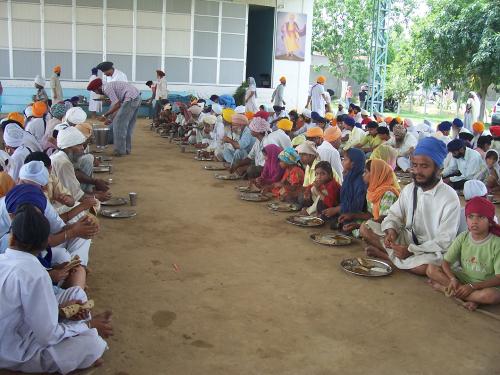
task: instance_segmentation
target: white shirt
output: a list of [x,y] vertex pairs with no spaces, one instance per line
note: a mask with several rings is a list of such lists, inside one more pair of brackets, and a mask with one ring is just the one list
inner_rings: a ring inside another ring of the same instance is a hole
[[[75,357],[84,357],[91,354],[100,355],[89,351],[84,339],[77,347],[78,341],[69,346],[73,336],[89,332],[96,333],[95,329],[90,329],[84,321],[59,321],[58,311],[59,305],[53,290],[49,274],[34,255],[17,250],[7,249],[5,254],[0,255],[0,330],[2,334],[0,342],[0,368],[17,369],[24,364],[26,372],[46,372],[50,369],[64,373],[74,370],[78,363]],[[68,356],[67,352],[72,349],[74,353]],[[47,368],[55,365],[57,369]],[[44,355],[43,351],[51,354]]]
[[165,76],[158,81],[156,88],[155,100],[166,99],[168,98],[167,81]]
[[274,106],[284,106],[284,90],[285,86],[283,84],[279,84],[274,91],[272,95],[272,101],[274,101]]
[[386,143],[386,145],[390,146],[396,149],[398,153],[397,156],[400,157],[408,157],[411,149],[416,147],[416,146],[418,142],[416,138],[411,134],[407,132],[403,141],[399,148],[396,148],[396,140],[394,136],[391,137]]
[[[5,196],[0,199],[0,237],[1,235],[0,244],[0,254],[4,252],[8,246],[9,239],[10,233],[11,219],[6,207],[5,200]],[[64,228],[65,224],[55,209],[47,199],[47,205],[45,210],[44,215],[47,219],[50,225],[50,233],[53,234],[60,232]]]
[[51,161],[52,165],[52,172],[71,193],[71,194],[76,201],[80,200],[84,193],[79,182],[76,177],[74,167],[72,163],[66,153],[62,151],[58,151],[50,156]]
[[[406,269],[416,267],[422,264],[433,264],[440,265],[443,255],[456,237],[460,219],[460,202],[457,194],[451,187],[441,181],[434,188],[425,191],[417,187],[417,205],[412,225],[414,182],[408,185],[402,190],[398,199],[391,207],[381,226],[382,231],[391,228],[403,234],[405,241],[409,246],[408,250],[415,255],[403,260],[395,257],[392,250],[387,249],[392,262],[399,268]],[[413,243],[411,231],[412,226],[419,245]]]
[[282,129],[279,129],[274,132],[265,135],[262,140],[256,139],[254,144],[247,157],[254,160],[256,166],[264,166],[265,162],[265,158],[262,150],[266,146],[270,144],[275,144],[283,149],[287,147],[291,147],[291,140]]
[[313,85],[312,84],[309,95],[311,98],[311,111],[319,113],[322,116],[326,115],[325,114],[325,106],[324,91],[325,93],[324,86],[321,84],[317,83]]
[[464,180],[469,180],[474,178],[481,170],[481,168],[485,162],[482,158],[480,154],[476,151],[466,147],[464,157],[459,159],[452,157],[449,163],[443,171],[443,176],[447,176],[458,171],[462,174],[460,176],[456,176],[450,177],[450,181],[454,182]]
[[36,138],[40,144],[45,133],[46,126],[43,118],[40,118],[32,117],[25,126],[25,130],[29,132]]
[[[8,173],[16,183],[17,182],[19,175],[20,170],[26,158],[30,153],[29,149],[24,146],[19,146],[14,152],[9,161],[8,168]],[[31,150],[33,152],[38,150]]]
[[112,76],[108,76],[104,75],[103,78],[103,82],[107,83],[115,81],[121,81],[128,82],[128,78],[127,78],[126,74],[119,70],[115,68],[113,73]]
[[269,144],[274,144],[282,148],[283,150],[288,147],[292,147],[291,140],[289,136],[281,129],[278,129],[272,132],[267,136],[268,142],[266,145]]
[[343,180],[343,169],[341,161],[340,155],[337,149],[327,141],[323,141],[321,145],[317,147],[317,151],[319,155],[320,160],[329,162],[332,168],[337,174],[339,179],[339,184],[341,184]]
[[363,130],[355,126],[350,132],[348,140],[347,140],[343,146],[343,150],[347,150],[352,147],[360,143],[363,138],[366,134]]

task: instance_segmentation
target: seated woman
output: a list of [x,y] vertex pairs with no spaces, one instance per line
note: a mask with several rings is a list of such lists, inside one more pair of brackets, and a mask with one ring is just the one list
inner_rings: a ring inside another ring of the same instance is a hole
[[[364,216],[368,220],[359,226],[361,237],[366,238],[367,231],[372,231],[375,226],[379,227],[394,202],[398,199],[400,192],[400,188],[396,181],[393,170],[388,164],[381,160],[376,159],[368,161],[365,167],[365,172],[363,178],[368,185],[367,194],[367,213],[358,216]],[[372,248],[371,243],[367,243],[366,251],[368,256],[374,256],[377,249]]]
[[332,221],[340,212],[340,193],[341,187],[334,177],[332,168],[330,163],[326,161],[321,161],[315,165],[315,172],[316,178],[313,184],[309,185],[305,190],[304,195],[312,204],[305,210],[308,215],[317,215],[322,217],[326,221]]
[[[465,301],[464,307],[470,310],[475,310],[479,304],[500,304],[500,226],[494,222],[495,207],[491,202],[482,197],[475,197],[468,202],[465,209],[468,231],[460,234],[453,242],[445,254],[441,267],[429,264],[427,268],[427,275],[430,279],[430,285],[435,289]],[[453,267],[459,261],[460,268]]]
[[365,154],[362,150],[355,148],[349,148],[344,155],[344,159],[342,163],[343,167],[344,178],[340,194],[341,204],[340,216],[338,220],[340,229],[345,232],[350,233],[359,227],[359,223],[366,217],[357,217],[366,211],[366,193],[367,187],[363,177],[366,159]]
[[497,150],[491,149],[486,152],[485,163],[482,167],[479,173],[477,174],[476,179],[483,181],[487,187],[490,192],[495,192],[500,191],[500,173],[499,156]]
[[275,197],[282,201],[293,203],[298,203],[300,197],[301,197],[303,189],[304,174],[304,170],[300,160],[300,156],[294,148],[290,147],[282,151],[278,156],[281,168],[285,170],[280,182],[274,184],[272,192]]
[[281,167],[280,162],[278,155],[283,151],[281,147],[273,144],[269,144],[263,148],[264,158],[265,156],[265,162],[263,170],[261,174],[258,178],[254,180],[250,180],[250,186],[254,185],[258,188],[263,190],[263,192],[271,191],[273,184],[280,181],[284,173],[284,169]]
[[102,338],[112,334],[111,317],[110,312],[94,316],[90,321],[88,310],[81,311],[70,320],[62,317],[60,308],[77,303],[82,304],[87,301],[87,296],[81,288],[76,287],[68,289],[56,296],[53,291],[50,277],[36,257],[48,244],[50,225],[39,209],[32,205],[25,204],[18,207],[12,222],[9,248],[0,257],[0,298],[3,302],[0,306],[0,330],[2,337],[0,344],[0,368],[23,372],[58,373],[67,374],[75,370],[102,364],[102,356],[108,345]]

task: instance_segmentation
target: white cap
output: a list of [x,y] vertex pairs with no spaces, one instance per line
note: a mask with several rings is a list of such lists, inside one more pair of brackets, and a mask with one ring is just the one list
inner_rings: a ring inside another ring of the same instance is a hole
[[87,117],[87,115],[83,109],[79,107],[71,107],[66,113],[65,117],[67,122],[76,125],[80,124],[86,121]]
[[487,195],[488,193],[487,189],[485,185],[482,181],[476,180],[469,180],[465,182],[463,191],[464,197],[466,201],[470,200],[475,197],[483,197]]
[[21,180],[25,180],[33,182],[41,186],[44,186],[48,184],[49,176],[48,171],[43,162],[35,160],[25,164],[20,168],[19,177]]
[[35,83],[40,86],[45,87],[45,83],[46,83],[44,78],[39,76],[40,75],[37,75],[34,80],[34,84]]
[[309,118],[310,120],[311,116],[311,110],[310,110],[306,108],[306,109],[303,110],[302,113],[303,116]]
[[85,143],[86,139],[84,135],[77,128],[73,127],[68,127],[58,132],[57,139],[57,144],[58,148],[63,150],[67,148]]

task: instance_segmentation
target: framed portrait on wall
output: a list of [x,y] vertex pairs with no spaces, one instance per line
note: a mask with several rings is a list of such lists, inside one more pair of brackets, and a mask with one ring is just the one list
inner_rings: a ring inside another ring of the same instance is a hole
[[305,49],[307,17],[307,14],[288,12],[277,12],[276,42],[275,45],[275,59],[294,61],[304,61],[305,57]]

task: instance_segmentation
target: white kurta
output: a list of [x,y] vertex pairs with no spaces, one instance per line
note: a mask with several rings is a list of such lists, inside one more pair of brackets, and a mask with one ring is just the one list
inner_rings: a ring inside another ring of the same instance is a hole
[[112,82],[115,81],[119,81],[128,82],[128,78],[127,78],[126,74],[121,71],[115,68],[112,76],[108,76],[104,75],[103,78],[103,82],[106,83]]
[[340,156],[338,150],[334,147],[327,141],[323,141],[321,145],[317,149],[318,154],[321,161],[325,161],[329,162],[333,170],[337,173],[339,181],[338,181],[340,185],[343,180],[343,169]]
[[166,99],[168,99],[168,95],[167,82],[166,77],[164,76],[157,82],[155,96],[155,100]]
[[33,117],[25,125],[25,130],[31,133],[36,139],[40,144],[45,133],[46,125],[43,118],[39,118]]
[[[92,112],[102,112],[102,101],[98,101],[95,99],[100,99],[101,95],[91,91],[90,94],[89,107],[89,111]],[[89,79],[89,83],[95,79],[98,78],[96,75],[91,75]]]
[[409,184],[402,190],[398,200],[391,207],[388,214],[381,225],[381,230],[384,231],[391,228],[400,234],[398,241],[402,244],[410,245],[408,249],[413,255],[406,259],[402,260],[396,257],[392,249],[386,249],[391,260],[398,268],[405,269],[415,268],[423,264],[431,264],[440,265],[443,259],[443,255],[456,237],[458,232],[460,217],[460,203],[457,193],[449,186],[441,181],[432,189],[424,192],[419,186],[417,190],[417,197],[418,201],[413,223],[413,229],[419,244],[413,243],[411,231],[412,227],[413,197],[414,183]]
[[452,157],[449,163],[443,171],[443,176],[447,176],[458,171],[462,174],[460,176],[456,176],[450,177],[450,181],[454,182],[464,180],[468,180],[472,179],[480,172],[482,167],[485,163],[480,154],[476,151],[466,147],[464,157],[459,159]]
[[[249,86],[246,91],[245,98],[246,101],[245,106],[245,111],[250,112],[254,113],[258,111],[258,108],[256,100],[256,87],[254,86]],[[250,96],[252,92],[254,93],[250,98]]]
[[68,301],[76,296],[85,296],[81,288],[72,288],[64,292],[58,300],[54,293],[50,276],[35,256],[21,251],[8,249],[0,258],[0,330],[2,334],[0,342],[0,368],[25,372],[59,372],[66,374],[72,371],[89,367],[102,356],[107,347],[106,343],[98,334],[96,329],[90,329],[84,321],[58,321],[58,304]]
[[316,83],[311,87],[309,95],[311,98],[311,111],[316,112],[320,114],[320,116],[324,116],[325,114],[325,105],[326,103],[323,94],[325,92],[324,87],[322,84]]
[[66,153],[62,151],[58,151],[50,156],[52,165],[52,172],[71,193],[72,197],[77,201],[81,199],[84,194],[79,181],[77,179],[75,174],[75,170],[73,165]]
[[277,129],[269,134],[267,137],[267,144],[274,144],[280,147],[284,150],[285,148],[292,147],[291,140],[289,136],[281,129]]
[[397,148],[396,140],[394,136],[391,137],[389,141],[386,142],[386,145],[393,147],[397,152],[397,164],[403,171],[407,171],[411,167],[410,156],[411,153],[415,148],[418,142],[414,135],[407,132],[404,139],[402,143]]

